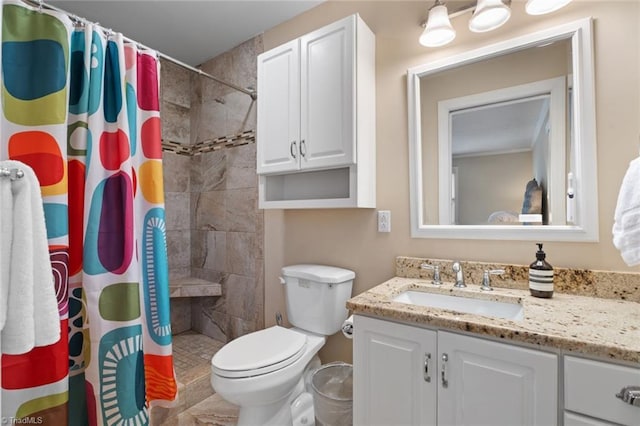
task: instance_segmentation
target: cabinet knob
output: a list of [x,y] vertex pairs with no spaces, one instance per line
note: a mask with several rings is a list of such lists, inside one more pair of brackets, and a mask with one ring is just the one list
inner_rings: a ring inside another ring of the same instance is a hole
[[640,407],[640,386],[627,386],[622,388],[620,392],[615,395],[616,397],[620,399],[624,402],[630,405]]

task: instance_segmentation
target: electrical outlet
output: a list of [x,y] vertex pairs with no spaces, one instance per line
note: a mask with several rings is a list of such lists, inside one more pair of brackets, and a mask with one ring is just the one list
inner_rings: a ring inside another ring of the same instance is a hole
[[389,211],[378,211],[378,232],[391,232],[391,212]]

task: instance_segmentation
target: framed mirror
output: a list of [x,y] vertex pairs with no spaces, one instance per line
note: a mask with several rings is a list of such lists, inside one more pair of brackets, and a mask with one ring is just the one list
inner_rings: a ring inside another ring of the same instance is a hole
[[408,69],[411,220],[412,237],[436,238],[493,239],[563,241],[598,241],[597,185],[592,20],[585,19],[519,37]]

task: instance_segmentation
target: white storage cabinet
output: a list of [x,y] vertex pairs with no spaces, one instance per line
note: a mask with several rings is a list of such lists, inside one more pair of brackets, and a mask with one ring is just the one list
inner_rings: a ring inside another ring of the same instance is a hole
[[352,15],[264,53],[258,56],[257,162],[260,208],[375,207],[375,36],[358,15]]

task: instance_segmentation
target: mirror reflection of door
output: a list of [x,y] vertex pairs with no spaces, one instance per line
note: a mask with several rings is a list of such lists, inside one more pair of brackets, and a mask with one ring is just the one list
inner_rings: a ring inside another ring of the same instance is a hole
[[[519,216],[522,212],[523,196],[527,183],[533,178],[543,189],[542,200],[546,195],[549,133],[549,95],[545,94],[463,109],[451,112],[452,167],[457,180],[454,185],[460,195],[455,199],[452,217],[457,225],[500,224],[521,224]],[[542,219],[547,213],[544,204],[539,212],[543,223],[549,221]]]
[[[566,81],[564,76],[446,100],[438,101],[438,141],[440,178],[442,182],[440,205],[440,224],[457,225],[501,225],[564,224],[566,159]],[[452,180],[452,168],[457,168],[455,185],[444,182]]]

